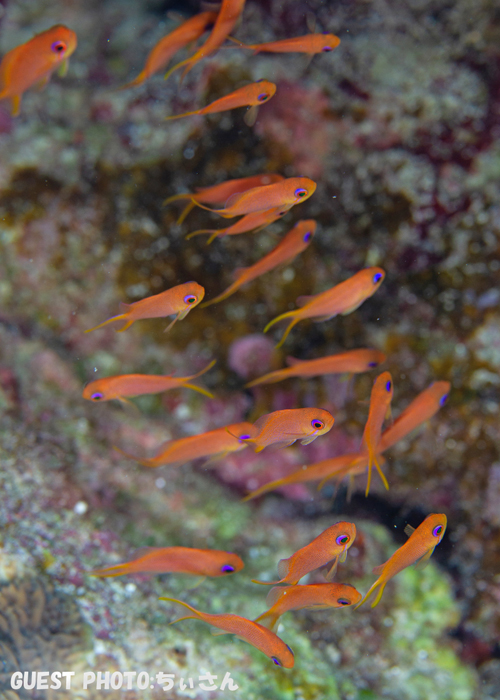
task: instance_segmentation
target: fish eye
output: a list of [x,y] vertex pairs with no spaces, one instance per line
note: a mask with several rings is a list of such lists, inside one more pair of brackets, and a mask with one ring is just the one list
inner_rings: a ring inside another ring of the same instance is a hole
[[446,402],[448,398],[449,395],[447,394],[440,399],[439,404],[441,406],[443,406]]
[[197,301],[197,297],[196,296],[192,294],[188,294],[188,295],[184,297],[184,302],[189,305],[190,305],[196,302]]
[[324,427],[324,423],[321,421],[317,419],[314,419],[311,424],[313,425],[311,426],[317,430],[323,429],[322,428]]
[[303,238],[304,242],[308,242],[311,238],[312,236],[312,232],[310,231],[306,233]]
[[289,645],[286,645],[287,649],[289,650],[292,655],[293,656],[294,656],[294,652],[293,651]]
[[51,50],[55,52],[57,54],[61,54],[65,52],[67,48],[67,47],[66,43],[60,40],[59,41],[55,41],[51,46]]
[[221,572],[227,573],[231,573],[235,571],[235,569],[233,566],[229,565],[223,565],[221,568]]
[[267,100],[269,98],[269,94],[265,93],[260,93],[257,98],[259,102],[263,102]]
[[351,605],[351,601],[345,598],[340,598],[336,600],[338,604],[343,606],[347,605]]
[[439,525],[434,528],[432,534],[434,535],[432,536],[438,537],[441,533],[443,529],[443,525]]
[[389,392],[391,391],[392,385],[391,381],[388,381],[386,384],[386,391]]
[[348,535],[340,535],[336,538],[336,542],[338,545],[342,545],[347,544],[347,543],[349,540],[350,539]]
[[324,46],[322,50],[324,52],[329,52],[333,50],[331,46]]
[[103,394],[99,392],[97,392],[91,395],[91,399],[95,401],[98,401],[103,398]]
[[369,362],[367,367],[374,368],[378,366],[378,363],[376,362]]
[[296,197],[300,198],[298,199],[302,198],[307,195],[307,189],[303,188],[297,188],[294,193]]
[[384,276],[380,273],[376,273],[373,278],[373,283],[375,284],[379,282],[382,278]]
[[282,665],[278,659],[276,657],[272,656],[271,658],[273,661],[277,666],[281,666]]

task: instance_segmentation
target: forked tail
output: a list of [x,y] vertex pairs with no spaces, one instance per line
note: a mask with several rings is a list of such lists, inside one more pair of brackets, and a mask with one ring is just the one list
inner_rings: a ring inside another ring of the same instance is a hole
[[258,623],[266,627],[271,631],[275,631],[278,622],[280,617],[280,615],[272,612],[268,610],[258,617],[254,619],[254,622]]
[[372,585],[366,594],[354,608],[355,609],[359,608],[374,592],[379,585],[380,589],[375,599],[370,606],[373,608],[379,603],[386,585],[387,581],[384,581],[380,578],[372,584]]
[[238,290],[241,285],[238,279],[230,285],[225,291],[216,297],[200,305],[200,308],[203,308],[219,302],[224,300],[233,294]]
[[198,619],[203,620],[203,618],[197,610],[188,604],[184,602],[174,598],[168,597],[160,597],[159,600],[164,600],[176,603],[181,605],[186,608],[194,614],[184,616],[177,619],[168,624],[174,624],[182,620],[189,619]]
[[123,575],[129,573],[130,565],[126,564],[119,564],[111,567],[100,569],[93,570],[87,573],[93,576],[111,577],[115,577]]
[[268,323],[264,329],[264,332],[267,332],[273,325],[286,318],[292,318],[292,320],[285,331],[284,335],[276,346],[277,349],[282,346],[289,334],[292,329],[301,319],[297,315],[298,309],[293,311],[285,312]]
[[154,459],[142,459],[136,456],[126,452],[116,446],[113,446],[113,449],[121,454],[126,457],[137,462],[146,467],[152,468],[156,468],[161,465],[159,463],[158,465]]
[[213,230],[205,229],[201,229],[190,233],[186,235],[186,240],[188,240],[195,236],[205,234],[211,234],[206,244],[209,245],[218,237],[222,237],[225,233],[226,229]]
[[[124,313],[110,318],[98,325],[83,332],[88,333],[103,327],[113,322],[120,320],[125,320],[129,315],[128,313]],[[127,322],[124,327],[123,327],[116,332],[122,332],[131,326],[134,321],[133,320]]]

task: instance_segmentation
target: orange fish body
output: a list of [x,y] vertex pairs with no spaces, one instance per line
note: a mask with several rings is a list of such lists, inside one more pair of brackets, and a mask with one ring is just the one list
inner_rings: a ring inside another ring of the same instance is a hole
[[239,571],[244,568],[244,564],[240,557],[234,553],[217,550],[182,547],[144,547],[137,551],[130,561],[106,568],[95,570],[89,573],[96,576],[113,577],[136,573],[179,573],[199,576],[220,577]]
[[417,567],[425,565],[431,556],[435,548],[441,541],[447,526],[447,517],[443,514],[430,514],[416,530],[410,526],[405,527],[405,532],[410,535],[406,543],[399,548],[385,563],[374,568],[372,572],[380,576],[371,587],[356,607],[362,605],[373,593],[380,586],[378,593],[371,607],[375,607],[380,600],[387,582],[402,570],[418,561]]
[[237,291],[240,287],[252,281],[258,277],[272,270],[278,266],[289,262],[308,247],[314,235],[317,225],[314,220],[303,220],[298,222],[284,237],[280,243],[265,256],[252,266],[246,268],[242,268],[236,271],[236,279],[234,283],[220,295],[202,305],[204,307],[221,301],[227,298]]
[[340,38],[333,34],[323,33],[305,35],[272,42],[250,45],[241,44],[238,42],[240,48],[252,49],[256,53],[261,52],[284,53],[305,53],[311,55],[333,51],[340,43]]
[[240,435],[249,434],[253,429],[253,424],[246,422],[240,422],[197,435],[165,442],[154,457],[149,459],[141,459],[115,447],[116,450],[125,456],[138,462],[144,466],[152,468],[166,465],[176,467],[192,460],[209,457],[213,459],[222,458],[228,454],[245,449],[246,443],[239,440]]
[[256,212],[243,216],[235,223],[224,229],[206,229],[198,230],[187,235],[186,240],[201,234],[211,234],[207,242],[207,246],[217,238],[222,238],[229,235],[236,235],[247,232],[261,230],[270,224],[282,217],[286,212],[280,207],[271,209],[260,212]]
[[276,91],[276,86],[274,83],[264,80],[263,80],[244,86],[200,109],[188,112],[178,115],[173,115],[166,118],[168,120],[194,115],[201,115],[212,114],[230,110],[242,107],[254,107],[266,103],[269,99],[273,97]]
[[209,187],[201,188],[196,188],[196,194],[187,193],[171,196],[164,201],[162,205],[167,205],[172,202],[183,199],[190,201],[176,223],[181,224],[192,209],[199,204],[213,204],[211,205],[223,204],[234,194],[240,193],[252,188],[277,182],[284,180],[283,176],[273,173],[265,174],[243,178],[232,179]]
[[153,48],[150,52],[146,60],[144,68],[138,76],[132,81],[126,84],[122,89],[126,89],[141,84],[155,73],[164,68],[176,52],[184,47],[200,38],[209,26],[213,25],[217,17],[217,13],[213,12],[202,12],[192,17],[184,22],[178,27],[160,40]]
[[192,308],[201,302],[205,293],[204,287],[192,281],[174,287],[163,292],[130,304],[121,303],[121,307],[125,312],[109,319],[95,327],[85,331],[87,333],[105,326],[110,323],[121,320],[125,321],[125,325],[117,332],[122,332],[129,328],[135,321],[142,319],[159,318],[176,314],[173,320],[164,331],[168,331],[176,321],[184,319]]
[[170,597],[161,597],[160,599],[180,604],[192,613],[173,621],[177,622],[187,619],[198,619],[209,624],[225,633],[233,634],[258,649],[271,659],[277,665],[286,668],[294,668],[294,656],[292,650],[274,633],[262,625],[235,614],[214,614],[204,613],[181,601]]
[[314,610],[324,610],[334,608],[344,607],[358,603],[362,595],[352,586],[348,584],[325,583],[307,585],[279,586],[273,587],[266,598],[266,603],[271,607],[254,620],[274,631],[280,617],[287,612],[301,609]]
[[381,470],[377,456],[377,452],[382,430],[383,423],[385,419],[390,413],[390,406],[393,394],[393,384],[390,372],[383,372],[375,381],[371,392],[369,412],[362,439],[362,446],[368,453],[368,474],[366,491],[365,495],[368,496],[371,480],[371,470],[374,463],[386,488],[388,489],[388,484],[385,476]]
[[[247,388],[258,385],[279,382],[291,377],[299,377],[306,378],[325,375],[346,373],[353,374],[362,373],[374,368],[385,361],[386,357],[381,351],[367,349],[358,349],[311,360],[302,360],[291,357],[287,357],[287,362],[290,366],[284,369],[273,371],[246,384]],[[212,302],[205,302],[205,306]]]
[[326,577],[329,581],[334,575],[339,561],[344,562],[347,555],[347,551],[351,546],[356,536],[356,528],[353,523],[345,522],[338,522],[325,530],[310,543],[293,554],[290,558],[280,560],[278,564],[278,572],[281,577],[279,581],[272,582],[252,581],[263,585],[287,584],[294,585],[307,574],[332,562],[334,562]]
[[371,267],[360,271],[343,282],[322,293],[316,295],[299,297],[296,303],[300,308],[280,315],[267,324],[263,332],[265,332],[276,323],[286,318],[292,318],[281,340],[276,347],[281,347],[293,327],[302,320],[310,318],[320,321],[328,320],[340,314],[345,316],[357,309],[364,301],[375,293],[385,277],[385,273],[381,268]]
[[201,371],[187,377],[174,377],[170,375],[145,375],[139,374],[121,375],[99,379],[88,383],[82,393],[83,398],[96,402],[108,401],[114,399],[122,401],[127,397],[132,397],[147,394],[154,394],[181,387],[191,388],[213,399],[212,394],[206,390],[190,383],[194,379],[202,375],[214,366],[215,360]]
[[208,210],[227,218],[278,208],[286,211],[299,202],[308,199],[314,192],[317,184],[309,178],[293,177],[268,185],[252,188],[240,194],[236,194],[229,198],[224,209],[211,209],[204,207]]
[[36,35],[32,39],[8,52],[3,58],[0,64],[0,100],[10,99],[12,115],[17,116],[20,111],[21,100],[24,92],[35,85],[43,86],[49,81],[52,74],[56,69],[60,68],[62,73],[66,71],[69,58],[77,46],[77,38],[75,32],[62,25],[55,25],[49,29]]
[[334,422],[333,416],[327,410],[315,408],[301,408],[279,410],[262,416],[254,423],[252,432],[248,435],[240,435],[239,440],[254,447],[255,452],[259,452],[271,445],[277,445],[283,448],[292,444],[299,439],[303,445],[307,445],[320,436],[330,431]]
[[236,24],[244,8],[245,0],[222,0],[221,6],[211,32],[204,44],[189,58],[177,64],[164,75],[166,80],[175,71],[179,68],[185,66],[182,78],[201,60],[209,56],[220,48]]

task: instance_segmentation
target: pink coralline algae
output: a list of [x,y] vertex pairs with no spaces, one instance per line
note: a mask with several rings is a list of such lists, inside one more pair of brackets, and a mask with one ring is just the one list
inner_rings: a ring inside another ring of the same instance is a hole
[[271,340],[260,334],[250,334],[233,342],[229,348],[228,359],[228,366],[241,377],[245,379],[258,376],[269,369],[274,346]]

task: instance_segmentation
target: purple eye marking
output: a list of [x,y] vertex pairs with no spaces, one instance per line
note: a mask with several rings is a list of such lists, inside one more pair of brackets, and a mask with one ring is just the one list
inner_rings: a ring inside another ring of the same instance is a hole
[[378,366],[378,363],[376,362],[369,362],[367,367],[374,368]]
[[439,404],[441,406],[443,406],[446,402],[448,398],[449,395],[447,394],[440,399]]
[[221,571],[225,573],[230,573],[235,571],[235,569],[233,566],[229,565],[224,565],[221,567]]
[[322,51],[325,52],[329,52],[333,50],[332,47],[328,46],[324,46],[326,47],[323,47]]
[[303,188],[297,188],[294,193],[296,197],[301,198],[302,198],[307,195],[307,190]]
[[304,242],[308,242],[311,238],[312,236],[312,232],[307,232],[304,236],[303,238]]
[[255,82],[263,82],[264,80],[265,79],[260,79]]
[[434,527],[432,534],[434,535],[432,536],[438,537],[441,533],[443,529],[443,526],[441,525]]
[[269,94],[265,93],[260,93],[257,98],[259,102],[261,102],[265,101],[269,98]]
[[238,439],[243,440],[245,440],[250,439],[250,435],[243,435]]
[[103,398],[103,394],[99,392],[97,392],[91,395],[91,399],[97,401]]
[[391,381],[388,381],[386,384],[386,391],[389,392],[391,391],[392,384]]
[[341,535],[336,538],[336,542],[338,545],[342,545],[346,544],[349,540],[350,539],[349,536],[345,535]]
[[274,661],[273,662],[278,666],[281,666],[282,665],[279,660],[275,657],[274,656],[270,658]]
[[380,273],[376,273],[373,278],[373,283],[377,283],[381,280],[383,275]]
[[317,430],[323,429],[322,428],[324,427],[324,423],[322,421],[318,420],[313,420],[311,424],[313,425],[311,426]]
[[294,652],[293,651],[289,645],[286,645],[287,649],[291,652],[292,656],[294,656]]
[[61,54],[66,51],[67,46],[66,45],[63,41],[55,41],[51,46],[51,50],[58,54]]
[[197,297],[191,294],[188,295],[184,297],[184,302],[189,305],[195,303],[197,299]]
[[351,603],[351,601],[347,599],[339,598],[341,599],[337,599],[338,604],[343,605],[350,605]]

